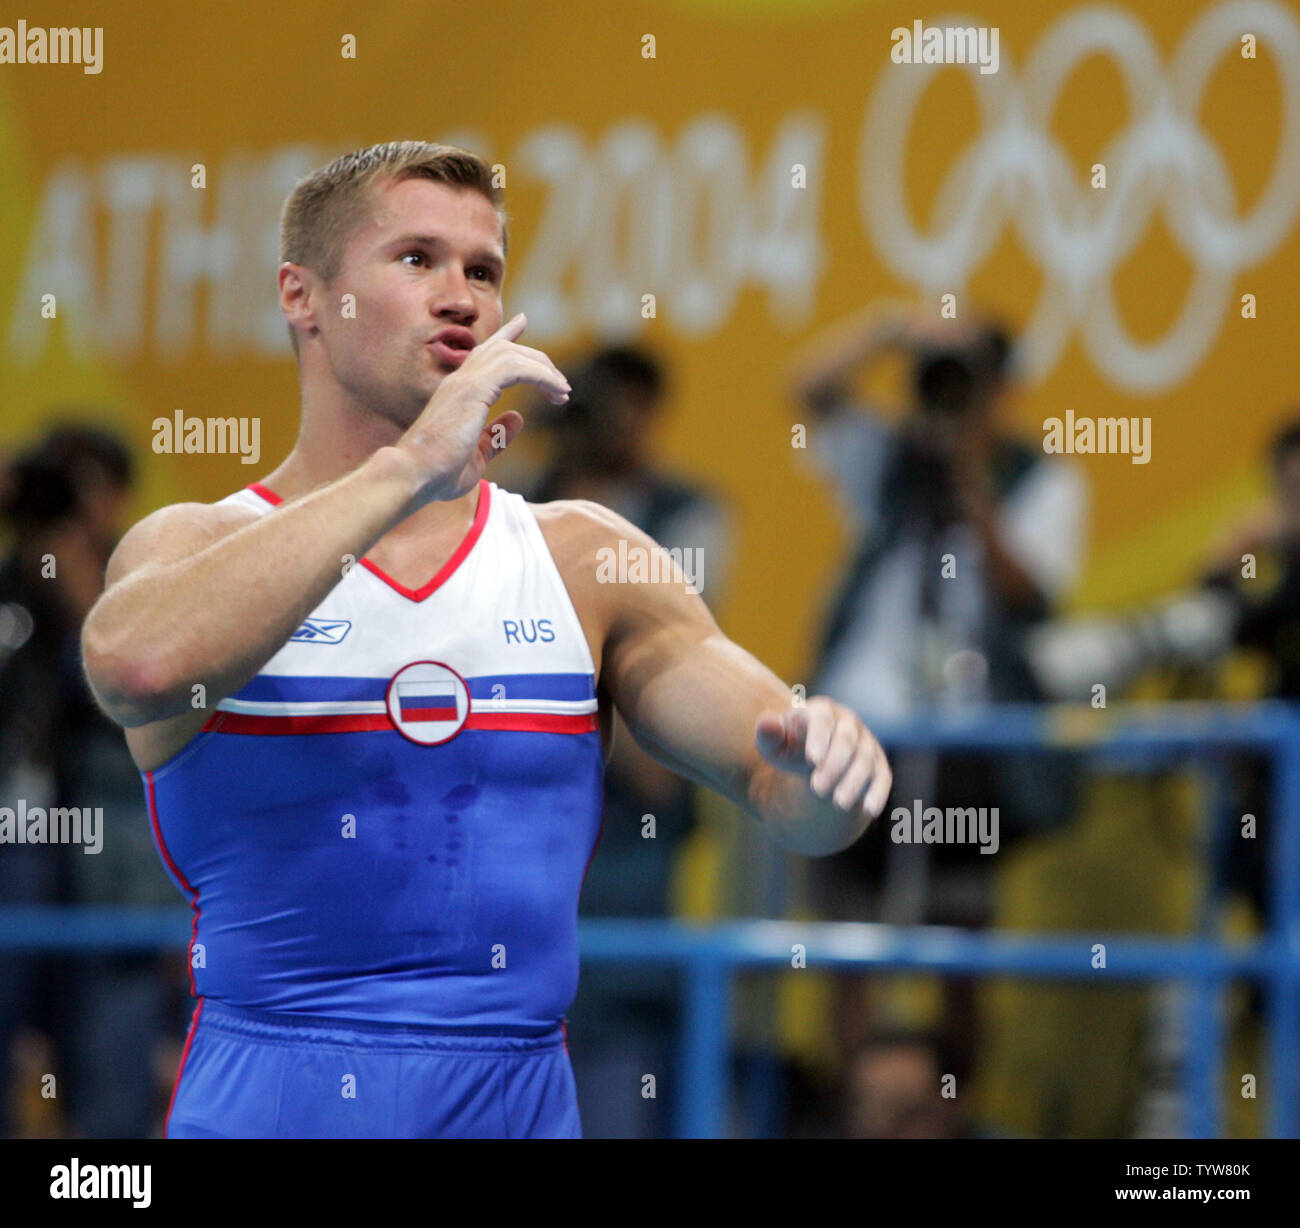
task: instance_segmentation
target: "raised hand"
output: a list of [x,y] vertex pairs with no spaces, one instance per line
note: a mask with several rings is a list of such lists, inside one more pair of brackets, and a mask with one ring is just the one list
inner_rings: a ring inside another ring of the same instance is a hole
[[490,425],[486,423],[489,410],[506,388],[522,383],[535,385],[555,404],[565,404],[570,392],[570,383],[543,351],[516,342],[528,322],[521,312],[469,352],[459,368],[447,374],[418,419],[395,446],[415,465],[424,482],[422,501],[453,500],[470,491],[482,477],[489,462],[507,447],[524,425],[521,414],[507,410]]

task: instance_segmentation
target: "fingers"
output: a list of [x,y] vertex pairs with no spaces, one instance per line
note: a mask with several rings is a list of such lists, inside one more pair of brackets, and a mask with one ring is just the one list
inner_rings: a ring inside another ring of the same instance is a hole
[[839,705],[819,701],[820,697],[810,700],[807,708],[808,733],[805,745],[805,756],[814,769],[809,780],[810,787],[821,798],[833,791],[833,802],[840,809],[851,810],[867,788],[866,796],[862,800],[864,810],[874,819],[883,809],[892,786],[892,774],[883,750],[876,739],[853,712]]
[[543,355],[541,359],[532,360],[533,368],[537,373],[537,377],[527,381],[540,387],[553,403],[562,405],[567,402],[571,393],[571,385],[565,376]]
[[484,341],[484,345],[499,338],[513,342],[524,330],[527,324],[526,315],[521,312],[507,320],[498,330]]
[[511,351],[537,360],[547,366],[557,375],[563,375],[545,352],[540,349],[517,343],[516,338],[522,334],[526,325],[526,315],[519,313],[504,324],[475,349],[481,349],[490,343],[499,340],[511,343]]
[[757,744],[765,759],[788,771],[798,771],[800,762],[809,768],[808,784],[817,797],[831,797],[835,807],[850,812],[859,802],[871,819],[882,813],[892,787],[892,774],[882,746],[854,712],[826,697],[814,696],[805,705],[779,712],[768,710],[759,714],[756,726]]
[[814,696],[808,700],[805,706],[793,709],[788,714],[805,728],[803,742],[806,762],[815,767],[820,764],[830,748],[840,709],[838,705],[822,696]]
[[538,387],[545,396],[555,404],[564,404],[572,391],[568,379],[544,356],[535,358],[514,348],[500,356],[500,365],[484,368],[484,372],[500,390],[523,382]]
[[860,723],[856,715],[844,708],[820,708],[809,715],[809,734],[806,745],[806,755],[815,769],[810,779],[810,785],[818,796],[825,796],[845,772],[853,758],[857,747]]
[[875,758],[869,747],[864,746],[853,757],[846,772],[842,776],[834,791],[833,800],[836,806],[843,810],[850,810],[861,796],[872,776]]
[[572,390],[568,379],[542,351],[516,346],[516,352],[532,360],[544,375],[544,379],[531,381],[541,387],[551,401],[556,404],[563,404],[567,402]]
[[514,352],[534,358],[549,366],[559,374],[563,374],[543,350],[515,342],[512,347]]
[[891,791],[893,779],[892,772],[884,752],[875,738],[870,737],[874,750],[872,776],[872,782],[864,802],[864,808],[872,818],[879,816],[883,811]]
[[545,352],[537,348],[515,343],[527,325],[525,313],[517,313],[474,349],[462,365],[462,370],[487,372],[495,367],[498,391],[517,383],[526,382],[538,386],[553,403],[564,404],[571,392],[569,381]]

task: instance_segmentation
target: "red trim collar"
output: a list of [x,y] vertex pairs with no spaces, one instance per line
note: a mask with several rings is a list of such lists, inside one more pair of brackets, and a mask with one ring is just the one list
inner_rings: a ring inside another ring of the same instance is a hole
[[[404,597],[416,602],[423,601],[448,580],[467,556],[479,539],[487,522],[490,509],[490,486],[486,478],[481,478],[478,486],[479,496],[474,520],[470,530],[452,555],[434,577],[418,590],[412,590],[399,583],[364,556],[360,561],[365,568]],[[281,505],[283,499],[261,483],[252,483],[246,488],[273,505]]]

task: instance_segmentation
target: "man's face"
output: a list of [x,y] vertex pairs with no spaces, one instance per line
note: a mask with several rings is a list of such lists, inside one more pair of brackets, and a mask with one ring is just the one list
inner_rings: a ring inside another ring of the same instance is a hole
[[859,1055],[850,1070],[848,1134],[854,1138],[884,1139],[948,1137],[951,1132],[949,1115],[940,1094],[940,1074],[933,1056],[923,1046],[901,1045],[875,1049]]
[[644,394],[633,388],[615,388],[599,405],[593,406],[589,428],[584,442],[592,468],[601,472],[620,474],[636,469],[645,463],[653,417],[653,406]]
[[[432,339],[451,325],[468,330],[476,346],[500,328],[502,320],[501,294],[505,268],[500,219],[491,202],[479,192],[412,177],[397,183],[382,181],[371,189],[369,217],[348,239],[342,264],[333,284],[324,288],[317,320],[331,374],[354,400],[405,429],[415,420],[444,378],[464,361]],[[355,319],[343,316],[343,295],[355,297]]]

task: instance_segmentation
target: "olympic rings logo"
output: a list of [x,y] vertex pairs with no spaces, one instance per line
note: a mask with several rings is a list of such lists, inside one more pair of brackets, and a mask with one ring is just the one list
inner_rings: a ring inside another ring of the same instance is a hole
[[[903,197],[906,144],[917,104],[939,64],[885,70],[863,121],[859,159],[859,199],[864,221],[882,259],[896,274],[929,292],[958,291],[988,254],[1009,216],[1027,249],[1047,275],[1036,313],[1023,334],[1018,355],[1027,379],[1035,382],[1051,371],[1076,324],[1092,362],[1118,386],[1146,393],[1176,384],[1200,361],[1214,338],[1233,292],[1235,274],[1270,255],[1288,234],[1300,205],[1300,27],[1289,12],[1269,0],[1238,0],[1206,11],[1188,31],[1164,74],[1157,49],[1144,27],[1118,8],[1097,6],[1076,10],[1047,31],[1032,50],[1018,81],[1004,57],[999,73],[981,76],[976,65],[959,66],[972,74],[985,131],[952,168],[936,196],[934,234],[921,234],[913,225]],[[1282,79],[1282,132],[1276,163],[1256,206],[1244,217],[1237,213],[1234,188],[1219,150],[1200,132],[1195,117],[1212,71],[1228,50],[1238,52],[1245,31],[1272,49]],[[1132,122],[1101,154],[1110,185],[1104,190],[1080,189],[1076,170],[1045,130],[1060,90],[1077,64],[1097,52],[1115,61],[1125,82]],[[1165,336],[1150,344],[1137,344],[1125,333],[1111,297],[1110,276],[1143,237],[1159,205],[1174,237],[1196,268],[1192,288],[1180,315]],[[973,25],[969,18],[949,17],[930,25]]]

